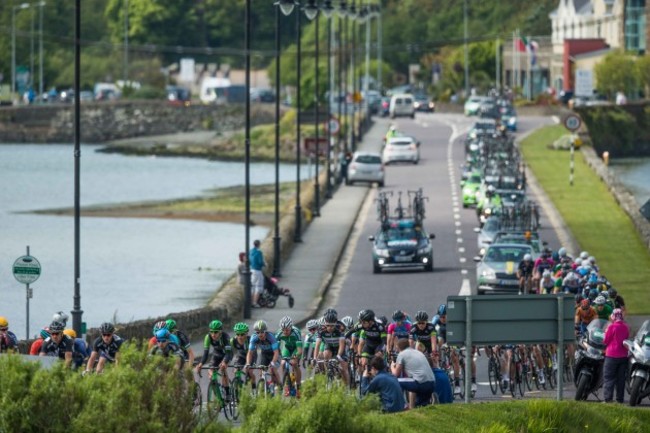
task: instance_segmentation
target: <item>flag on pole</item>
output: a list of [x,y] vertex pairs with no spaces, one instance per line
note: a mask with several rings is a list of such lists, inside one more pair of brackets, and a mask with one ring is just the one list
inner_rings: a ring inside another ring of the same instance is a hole
[[516,39],[515,44],[516,48],[518,52],[526,52],[528,48],[528,42],[526,38],[522,36],[520,36]]
[[539,46],[537,42],[532,40],[529,43],[529,48],[531,55],[531,66],[535,66],[537,63],[537,53]]

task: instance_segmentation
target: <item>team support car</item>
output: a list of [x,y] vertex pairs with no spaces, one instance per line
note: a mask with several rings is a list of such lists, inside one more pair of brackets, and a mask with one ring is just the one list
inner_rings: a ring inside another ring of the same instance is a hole
[[373,242],[372,254],[373,266],[373,273],[379,273],[384,269],[423,267],[425,271],[433,272],[433,251],[431,240],[435,238],[435,234],[429,234],[412,219],[401,219],[399,220],[391,220],[377,231],[376,236],[369,236],[369,241]]
[[385,180],[384,166],[380,154],[376,152],[368,152],[358,151],[354,153],[347,169],[347,175],[346,184],[351,185],[356,182],[374,182],[378,183],[379,187],[383,187]]
[[394,162],[410,162],[414,164],[418,163],[420,158],[419,143],[413,137],[407,136],[399,136],[395,137],[390,137],[384,147],[382,154],[383,164],[388,165]]
[[534,260],[542,254],[542,248],[547,247],[547,242],[540,240],[538,232],[534,231],[508,231],[506,232],[498,232],[493,239],[493,244],[500,244],[504,243],[513,244],[519,244],[530,245],[533,250],[532,256]]
[[467,179],[461,180],[460,185],[462,189],[463,199],[463,207],[466,208],[473,205],[477,205],[477,193],[481,185],[482,179],[480,173],[474,172],[469,175]]
[[517,114],[512,106],[501,107],[501,124],[505,126],[509,131],[516,132],[517,130]]
[[487,249],[483,257],[473,257],[477,264],[476,274],[477,280],[477,293],[480,295],[487,292],[498,293],[519,293],[519,281],[516,274],[518,269],[518,265],[522,261],[525,254],[534,254],[533,248],[529,245],[515,244],[492,244]]

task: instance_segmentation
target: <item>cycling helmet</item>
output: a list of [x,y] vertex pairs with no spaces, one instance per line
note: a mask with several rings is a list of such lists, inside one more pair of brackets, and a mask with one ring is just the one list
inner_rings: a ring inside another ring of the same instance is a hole
[[582,309],[588,309],[590,305],[590,303],[589,299],[583,299],[580,304]]
[[415,320],[418,322],[427,322],[429,317],[427,312],[425,311],[418,311],[415,316]]
[[591,269],[591,264],[587,259],[583,259],[580,265],[583,267]]
[[159,330],[155,333],[156,340],[157,342],[162,343],[169,341],[170,337],[170,331],[164,328]]
[[551,272],[549,270],[545,270],[542,274],[543,279],[544,278],[548,278],[551,277]]
[[100,325],[99,329],[102,334],[112,334],[115,330],[114,326],[112,323],[108,322],[105,322]]
[[335,321],[339,320],[338,319],[338,314],[336,310],[332,308],[328,308],[323,315],[323,317],[325,317],[329,314],[333,314],[335,318]]
[[162,330],[160,329],[165,329],[167,328],[167,324],[166,321],[160,321],[156,322],[153,328],[153,334],[155,335],[157,331]]
[[0,317],[0,327],[5,328],[9,326],[8,320],[5,317],[1,316]]
[[584,299],[582,295],[583,294],[576,294],[574,298],[576,304],[581,304],[582,300]]
[[594,256],[589,256],[587,260],[588,260],[589,263],[593,265],[594,263],[595,265],[596,260]]
[[354,321],[352,317],[348,316],[346,316],[342,318],[341,321],[347,329],[352,328],[353,324],[354,326]]
[[263,320],[258,320],[254,325],[254,329],[256,332],[261,331],[266,331],[268,328],[267,323]]
[[617,295],[617,290],[613,287],[609,287],[607,291],[609,295],[610,298],[615,298]]
[[595,305],[604,305],[606,302],[606,298],[601,295],[600,295],[596,297],[595,302],[594,300]]
[[558,255],[561,259],[562,258],[567,256],[567,253],[566,248],[562,247],[558,250]]
[[65,326],[62,322],[56,321],[54,321],[49,325],[50,333],[54,333],[57,332],[59,333],[63,331],[65,327]]
[[437,312],[439,316],[446,316],[447,309],[447,305],[445,304],[441,304],[438,309]]
[[530,254],[525,254],[523,258],[524,261],[531,261],[532,259],[532,255]]
[[375,315],[374,311],[370,310],[362,310],[359,314],[359,320],[362,321],[371,321],[375,320]]
[[601,291],[599,296],[601,296],[605,298],[605,300],[608,300],[609,299],[609,295],[608,291],[604,290],[606,291]]
[[247,333],[249,332],[249,328],[247,324],[243,322],[237,322],[233,328],[233,331],[237,334],[242,334]]
[[599,290],[596,288],[594,288],[589,290],[588,297],[591,301],[594,301],[599,295]]
[[333,324],[337,323],[338,319],[336,314],[330,311],[328,311],[324,314],[323,318],[327,324]]
[[288,329],[292,328],[293,324],[293,320],[288,316],[283,316],[279,323],[279,327],[284,330],[284,329]]
[[392,316],[393,321],[402,321],[405,319],[405,315],[403,311],[399,310],[395,310],[395,311]]
[[583,277],[589,274],[589,270],[585,268],[580,268],[579,270],[578,268],[578,273]]
[[308,330],[313,330],[317,328],[318,328],[319,324],[317,320],[312,319],[307,322],[306,326]]
[[384,325],[386,325],[388,324],[388,320],[386,316],[380,316],[375,319],[375,320],[380,323]]
[[575,265],[580,266],[582,262],[582,259],[579,257],[578,257],[574,259],[574,263]]
[[583,250],[580,254],[580,259],[585,260],[587,260],[589,256],[588,252],[584,251]]
[[50,337],[49,329],[48,327],[44,327],[44,328],[40,330],[40,335],[42,339],[46,339],[49,337]]
[[72,329],[65,329],[63,332],[63,333],[71,338],[75,339],[77,335],[75,331]]
[[176,329],[177,328],[177,324],[175,320],[173,319],[168,319],[166,320],[167,328],[170,332],[174,332]]
[[58,311],[60,312],[55,313],[52,320],[54,321],[63,323],[65,325],[67,322],[69,318],[69,316],[65,313],[62,311]]
[[209,330],[212,332],[214,332],[221,331],[223,327],[223,323],[221,321],[217,320],[214,320],[210,322],[209,326]]

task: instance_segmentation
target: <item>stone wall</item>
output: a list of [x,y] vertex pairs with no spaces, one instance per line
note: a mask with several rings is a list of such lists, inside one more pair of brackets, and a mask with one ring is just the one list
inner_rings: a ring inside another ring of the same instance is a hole
[[[80,110],[80,130],[82,143],[101,143],[118,139],[201,130],[228,131],[244,128],[244,104],[214,105],[192,105],[188,107],[172,105],[164,101],[115,101],[83,103]],[[29,106],[0,107],[0,143],[68,143],[74,141],[74,106],[67,104],[49,104]],[[274,104],[252,104],[251,109],[251,122],[253,126],[274,122]]]
[[650,250],[650,223],[640,212],[638,203],[633,196],[617,178],[609,171],[607,167],[599,157],[594,149],[590,147],[583,146],[581,150],[585,160],[588,164],[607,186],[615,199],[621,207],[629,216],[646,247]]

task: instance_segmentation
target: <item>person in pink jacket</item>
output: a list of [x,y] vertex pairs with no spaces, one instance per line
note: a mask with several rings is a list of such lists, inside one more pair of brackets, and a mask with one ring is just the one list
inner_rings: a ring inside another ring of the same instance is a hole
[[605,358],[603,370],[604,390],[604,399],[606,403],[611,403],[613,399],[614,387],[616,387],[616,401],[624,404],[625,380],[627,371],[628,359],[628,349],[623,345],[623,341],[629,337],[629,326],[624,320],[623,314],[621,309],[614,309],[610,317],[611,324],[607,328],[605,333],[604,342],[606,346],[605,353]]

